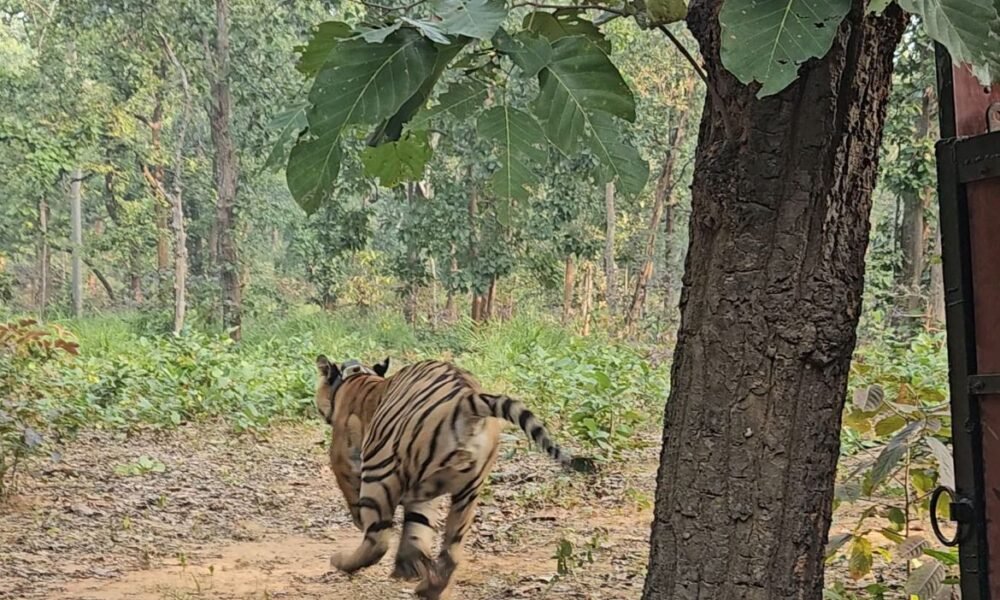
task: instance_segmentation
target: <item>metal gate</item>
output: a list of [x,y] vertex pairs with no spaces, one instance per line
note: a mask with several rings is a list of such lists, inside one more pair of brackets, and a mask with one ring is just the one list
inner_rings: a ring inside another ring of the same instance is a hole
[[[965,67],[953,67],[946,50],[937,48],[941,138],[937,145],[937,166],[950,373],[949,377],[956,489],[939,488],[932,498],[932,516],[935,532],[944,544],[959,546],[962,597],[967,600],[1000,599],[1000,86],[983,87]],[[950,496],[951,517],[958,523],[954,539],[941,534],[935,510],[943,496]]]

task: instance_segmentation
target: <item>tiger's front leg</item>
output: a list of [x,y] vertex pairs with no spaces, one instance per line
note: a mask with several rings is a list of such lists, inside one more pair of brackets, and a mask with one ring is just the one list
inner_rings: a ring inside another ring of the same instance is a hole
[[393,513],[399,500],[400,488],[398,480],[394,475],[378,481],[370,482],[363,481],[359,500],[356,504],[359,510],[364,537],[360,545],[352,552],[343,551],[335,553],[330,560],[332,566],[346,573],[351,573],[377,563],[387,553],[391,536]]

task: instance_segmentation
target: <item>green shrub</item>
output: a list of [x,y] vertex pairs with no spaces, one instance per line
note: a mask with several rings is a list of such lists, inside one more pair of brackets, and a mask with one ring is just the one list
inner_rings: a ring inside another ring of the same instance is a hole
[[78,346],[63,329],[56,326],[44,327],[30,319],[0,325],[0,498],[6,496],[14,486],[19,467],[26,458],[51,446],[50,441],[73,429],[85,420],[85,416],[59,401],[52,393],[60,387],[59,380],[70,358],[77,353]]

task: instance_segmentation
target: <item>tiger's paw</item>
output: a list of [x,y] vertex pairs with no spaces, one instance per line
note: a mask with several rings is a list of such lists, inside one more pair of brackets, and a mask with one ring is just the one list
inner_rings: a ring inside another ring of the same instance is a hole
[[433,564],[430,558],[424,555],[416,549],[409,552],[405,551],[397,555],[394,569],[391,575],[392,578],[399,579],[406,581],[425,580],[430,579],[433,575]]
[[357,570],[357,568],[350,564],[350,553],[341,552],[337,552],[330,556],[330,565],[335,569],[346,574],[350,574]]

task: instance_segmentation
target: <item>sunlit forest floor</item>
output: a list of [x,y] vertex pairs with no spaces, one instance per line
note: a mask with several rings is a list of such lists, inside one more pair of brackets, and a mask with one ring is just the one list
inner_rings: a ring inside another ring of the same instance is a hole
[[[391,554],[379,565],[350,578],[330,571],[327,560],[334,550],[359,541],[327,465],[323,443],[326,433],[318,422],[278,425],[262,436],[234,435],[228,427],[211,424],[188,425],[169,432],[148,432],[131,436],[102,432],[85,433],[68,447],[59,464],[41,464],[21,481],[20,492],[0,515],[0,538],[6,540],[0,558],[0,597],[24,599],[262,599],[266,598],[391,599],[412,597],[412,585],[390,580]],[[594,480],[564,475],[545,458],[512,438],[506,439],[473,533],[467,536],[467,559],[457,575],[456,599],[481,600],[509,598],[638,599],[642,594],[658,454],[658,439],[653,431],[643,433],[644,448],[627,452]],[[850,530],[861,507],[851,505],[840,512],[833,531]],[[555,555],[563,539],[572,543],[573,551],[562,555],[572,572],[559,577]],[[845,565],[834,564],[827,579],[846,580]],[[879,571],[882,578],[893,574],[884,568]]]

